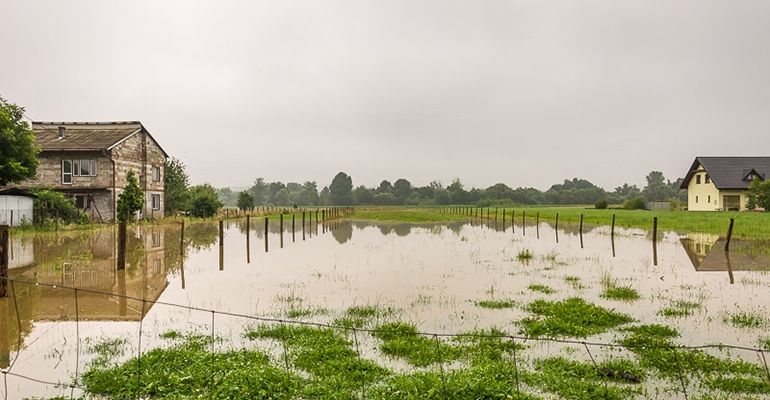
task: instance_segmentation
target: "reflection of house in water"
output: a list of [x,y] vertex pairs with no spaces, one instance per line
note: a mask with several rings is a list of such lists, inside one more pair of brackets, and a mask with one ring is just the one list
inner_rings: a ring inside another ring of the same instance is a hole
[[24,238],[14,243],[14,258],[18,263],[9,272],[9,277],[13,282],[8,298],[0,300],[0,368],[7,364],[9,351],[23,346],[23,340],[32,330],[34,321],[87,320],[124,321],[138,321],[146,315],[168,285],[165,261],[165,230],[160,227],[129,229],[127,243],[126,270],[117,271],[117,232],[113,229],[104,229],[94,232],[82,232],[62,233]]
[[713,235],[697,234],[691,234],[680,240],[687,254],[697,271],[725,271],[729,269],[733,271],[765,269],[770,269],[770,241],[762,240],[750,240],[730,239],[730,252],[726,255],[724,251],[726,240]]

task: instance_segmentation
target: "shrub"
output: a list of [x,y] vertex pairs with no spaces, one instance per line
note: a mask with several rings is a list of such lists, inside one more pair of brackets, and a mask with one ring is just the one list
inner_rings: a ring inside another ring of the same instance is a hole
[[608,201],[605,199],[601,199],[603,200],[599,200],[595,205],[596,210],[597,209],[601,209],[602,210],[607,209],[608,205]]
[[629,210],[638,210],[645,209],[645,207],[646,201],[644,197],[640,196],[633,199],[628,200],[623,203],[623,208]]

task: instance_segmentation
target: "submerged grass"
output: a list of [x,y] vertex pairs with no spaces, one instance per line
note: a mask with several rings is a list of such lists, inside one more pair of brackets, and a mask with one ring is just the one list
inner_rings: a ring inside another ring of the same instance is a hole
[[604,290],[600,295],[600,297],[610,299],[630,302],[639,300],[641,297],[638,291],[629,285],[625,286],[620,286],[618,282],[617,278],[612,278],[609,274],[605,273],[602,277],[600,282],[604,289]]
[[580,298],[570,298],[562,301],[552,302],[541,300],[537,300],[524,307],[524,310],[537,315],[518,321],[522,332],[528,336],[537,337],[543,336],[556,337],[562,336],[583,338],[604,332],[620,325],[634,321],[630,316],[615,312],[587,302]]
[[556,293],[556,290],[546,285],[538,284],[530,284],[528,287],[529,290],[534,292],[538,292],[546,294],[552,294]]
[[507,299],[501,299],[497,300],[487,300],[477,301],[473,303],[479,307],[491,309],[497,309],[512,308],[516,307],[519,303],[513,300]]
[[762,313],[755,311],[746,311],[740,310],[736,312],[727,312],[723,318],[723,322],[733,327],[755,329],[765,328],[770,326],[770,322]]
[[678,318],[685,317],[693,315],[694,311],[702,308],[702,305],[699,303],[690,301],[682,300],[676,300],[670,302],[669,306],[662,308],[655,313],[659,315],[668,318]]
[[695,377],[710,395],[722,393],[739,394],[770,394],[770,385],[761,366],[743,360],[718,357],[699,349],[690,349],[678,348],[672,340],[680,335],[677,331],[668,327],[654,324],[628,328],[629,335],[619,341],[625,345],[639,358],[639,364],[647,370],[657,371],[662,378],[688,385]]

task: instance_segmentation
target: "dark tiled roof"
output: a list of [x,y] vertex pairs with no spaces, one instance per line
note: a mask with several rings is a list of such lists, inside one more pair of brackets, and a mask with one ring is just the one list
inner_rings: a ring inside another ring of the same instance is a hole
[[[106,150],[135,133],[141,131],[142,127],[140,122],[100,123],[72,123],[36,122],[32,124],[35,137],[35,141],[43,151],[78,150]],[[64,127],[64,138],[59,138],[59,127]]]
[[687,189],[690,181],[694,175],[699,165],[702,165],[711,180],[717,188],[721,190],[730,189],[747,189],[752,180],[745,180],[746,176],[753,170],[760,175],[760,179],[764,180],[770,178],[770,157],[697,157],[691,167],[679,188]]

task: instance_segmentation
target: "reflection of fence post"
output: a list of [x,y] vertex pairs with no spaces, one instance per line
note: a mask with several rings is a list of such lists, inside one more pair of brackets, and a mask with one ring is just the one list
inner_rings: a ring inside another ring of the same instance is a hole
[[295,242],[295,214],[292,214],[292,242]]
[[126,265],[126,235],[126,228],[127,230],[126,222],[120,222],[118,225],[118,243],[117,258],[118,256],[117,265],[117,270],[124,270]]
[[734,224],[734,220],[735,219],[731,218],[727,234],[724,251],[729,253],[729,248]]
[[268,252],[268,217],[265,217],[265,229],[264,233],[265,245],[265,252]]
[[558,231],[559,213],[557,212],[555,216],[555,231],[556,243],[560,242],[559,241]]
[[526,225],[525,221],[526,211],[523,211],[522,214],[522,230],[523,236],[526,236]]
[[611,241],[613,257],[615,257],[615,244],[614,240],[615,220],[615,214],[612,215],[611,234]]
[[580,214],[579,230],[579,234],[580,240],[581,249],[584,248],[583,243],[583,214]]
[[184,244],[184,219],[182,219],[181,223],[180,246],[180,269],[181,285],[182,289],[185,289],[184,262],[184,255],[185,251]]
[[538,240],[539,238],[539,210],[536,214],[536,234]]
[[222,270],[224,269],[224,243],[223,220],[219,220],[219,269]]
[[7,296],[9,261],[9,245],[8,226],[3,224],[0,228],[0,298]]
[[654,266],[658,266],[657,257],[657,229],[658,221],[657,217],[654,217],[653,224],[653,232],[652,236],[653,250],[653,256]]
[[280,234],[280,248],[283,248],[283,244],[284,240],[283,239],[284,229],[283,218],[283,214],[280,214],[279,218],[280,222],[279,230]]
[[0,329],[0,369],[4,369],[10,367],[10,330],[9,309],[8,304],[10,299],[6,300],[0,301],[0,326],[3,326]]

